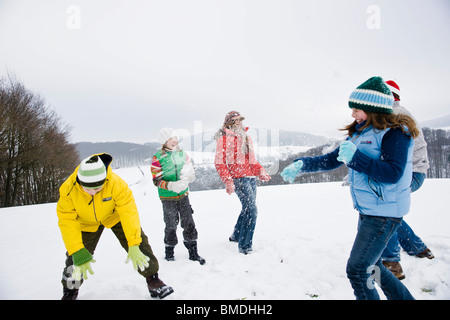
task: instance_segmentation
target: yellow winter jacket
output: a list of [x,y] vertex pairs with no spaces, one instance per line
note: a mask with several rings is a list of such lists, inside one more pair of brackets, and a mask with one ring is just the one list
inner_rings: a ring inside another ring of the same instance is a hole
[[59,190],[60,196],[57,206],[57,215],[59,219],[58,223],[66,249],[70,255],[84,248],[81,232],[96,232],[101,224],[107,228],[111,228],[119,222],[121,222],[129,247],[140,244],[142,240],[140,222],[138,212],[132,192],[125,181],[112,171],[109,165],[112,161],[112,157],[108,154],[105,153],[101,154],[97,154],[103,161],[107,169],[107,175],[105,183],[101,191],[95,195],[91,196],[85,192],[77,180],[78,166],[71,175],[61,186]]

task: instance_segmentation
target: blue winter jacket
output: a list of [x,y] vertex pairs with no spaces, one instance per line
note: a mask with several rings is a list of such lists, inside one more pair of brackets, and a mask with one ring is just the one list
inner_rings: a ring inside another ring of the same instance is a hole
[[[412,156],[414,141],[409,135],[404,133],[399,129],[374,130],[370,127],[361,132],[356,133],[347,139],[354,143],[358,148],[352,159],[347,165],[349,169],[348,179],[350,184],[350,190],[354,206],[361,214],[377,216],[400,218],[408,213],[410,205],[410,187],[412,176]],[[324,156],[299,158],[294,161],[302,160],[304,164],[301,172],[311,172],[331,170],[336,168],[344,163],[337,160],[339,148]]]

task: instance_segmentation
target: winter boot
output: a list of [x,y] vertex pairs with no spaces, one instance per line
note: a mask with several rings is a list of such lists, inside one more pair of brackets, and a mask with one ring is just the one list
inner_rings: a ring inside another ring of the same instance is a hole
[[168,261],[173,261],[175,260],[174,255],[174,246],[166,246],[165,249],[165,259]]
[[78,295],[78,289],[73,289],[63,288],[63,298],[62,296],[61,300],[76,300]]
[[429,248],[426,248],[425,250],[420,253],[416,255],[416,257],[421,258],[425,258],[425,257],[429,259],[433,259],[434,257],[434,256]]
[[205,259],[204,259],[198,255],[197,248],[197,242],[195,241],[192,241],[188,242],[184,242],[184,244],[188,250],[189,254],[189,259],[193,261],[197,261],[202,265],[206,263]]
[[157,273],[147,278],[146,279],[147,284],[150,294],[152,298],[156,298],[162,299],[174,292],[174,291],[171,287],[164,284],[159,278]]
[[399,280],[403,280],[406,277],[399,262],[387,261],[382,261],[383,265],[396,276]]

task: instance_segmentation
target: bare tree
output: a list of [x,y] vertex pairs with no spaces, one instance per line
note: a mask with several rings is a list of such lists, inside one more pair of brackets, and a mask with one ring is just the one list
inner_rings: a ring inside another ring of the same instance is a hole
[[27,89],[12,76],[0,79],[0,192],[0,207],[53,202],[58,199],[58,187],[73,170],[79,161],[79,157],[74,145],[68,142],[69,130],[63,126],[59,117],[47,107],[43,99]]

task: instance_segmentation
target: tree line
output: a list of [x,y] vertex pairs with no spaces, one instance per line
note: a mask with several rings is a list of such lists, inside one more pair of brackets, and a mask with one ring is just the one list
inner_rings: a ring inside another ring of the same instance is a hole
[[427,143],[427,149],[430,166],[427,173],[427,178],[450,178],[450,130],[437,129],[423,128],[424,137]]
[[53,202],[57,201],[59,196],[59,188],[62,183],[74,169],[79,162],[79,157],[74,145],[69,142],[69,132],[70,128],[63,124],[58,115],[46,105],[45,101],[38,95],[29,90],[13,76],[9,75],[0,79],[0,207],[4,207]]
[[[427,149],[430,167],[427,172],[427,178],[450,178],[450,130],[423,128],[424,137],[427,143]],[[279,169],[271,175],[272,179],[267,182],[259,183],[262,185],[277,185],[288,184],[281,177],[280,172],[294,160],[300,157],[313,157],[322,155],[335,149],[339,144],[333,143],[309,149],[309,150],[291,156],[285,160],[280,160],[275,166]],[[190,186],[190,190],[197,190],[218,189],[224,187],[213,166],[196,166],[196,180]],[[330,182],[342,181],[345,183],[348,170],[344,165],[335,170],[313,173],[309,173],[303,174],[297,177],[294,183],[307,183]],[[269,164],[270,168],[274,164]]]

